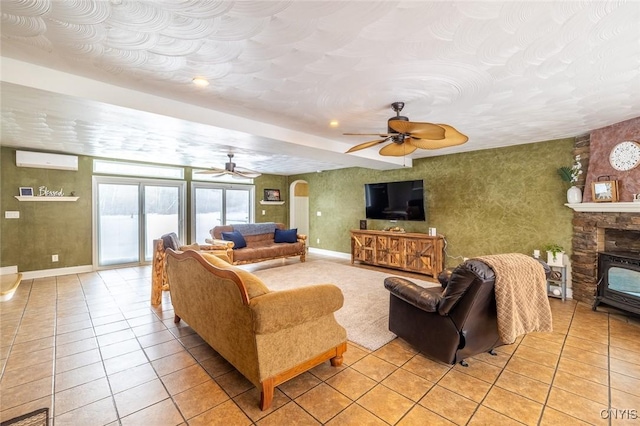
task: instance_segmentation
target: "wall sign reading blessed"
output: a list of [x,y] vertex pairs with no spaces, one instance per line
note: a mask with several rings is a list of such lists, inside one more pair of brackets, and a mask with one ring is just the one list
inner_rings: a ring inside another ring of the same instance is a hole
[[39,189],[38,196],[53,197],[61,197],[65,195],[62,188],[59,189],[61,190],[50,190],[45,186],[41,186],[37,189]]

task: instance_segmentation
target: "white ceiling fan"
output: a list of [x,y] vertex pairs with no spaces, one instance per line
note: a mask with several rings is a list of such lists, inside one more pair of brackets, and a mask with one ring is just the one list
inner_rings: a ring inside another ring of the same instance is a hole
[[227,154],[229,158],[229,162],[225,163],[225,169],[213,168],[206,170],[195,172],[198,174],[207,174],[211,175],[215,177],[219,177],[225,175],[229,175],[233,177],[240,178],[256,178],[262,175],[261,173],[244,168],[236,167],[236,164],[232,160],[235,154]]

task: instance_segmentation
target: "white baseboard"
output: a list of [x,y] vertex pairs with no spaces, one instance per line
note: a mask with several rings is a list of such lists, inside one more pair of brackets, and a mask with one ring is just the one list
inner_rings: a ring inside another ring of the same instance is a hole
[[82,266],[68,267],[35,271],[31,271],[23,272],[23,280],[30,279],[42,278],[58,276],[74,274],[93,272],[94,270],[92,265],[84,265]]
[[0,270],[0,275],[17,274],[18,272],[17,266],[13,265],[15,266],[11,266],[1,267]]
[[324,255],[344,259],[350,260],[351,258],[351,254],[349,253],[338,252],[334,251],[316,248],[310,247],[308,252],[312,253]]

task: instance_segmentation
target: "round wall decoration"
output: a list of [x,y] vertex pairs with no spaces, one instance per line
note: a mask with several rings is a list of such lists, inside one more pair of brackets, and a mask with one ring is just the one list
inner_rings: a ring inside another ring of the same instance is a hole
[[627,171],[631,170],[640,164],[640,143],[633,141],[623,141],[614,146],[610,154],[609,160],[612,167],[619,171]]

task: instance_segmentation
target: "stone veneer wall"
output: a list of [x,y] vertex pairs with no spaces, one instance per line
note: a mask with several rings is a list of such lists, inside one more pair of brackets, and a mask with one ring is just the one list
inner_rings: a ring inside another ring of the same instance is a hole
[[[640,213],[604,213],[574,212],[573,220],[572,255],[572,291],[574,299],[587,303],[594,302],[597,287],[597,259],[598,251],[640,251]],[[610,149],[617,143],[623,140],[640,140],[640,117],[593,131],[590,135],[581,136],[576,138],[573,152],[574,156],[580,154],[583,173],[577,183],[583,190],[583,202],[592,202],[591,187],[584,183],[596,181],[599,175],[606,174],[620,180],[620,201],[631,202],[631,194],[640,191],[640,167],[628,172],[615,172],[608,163]]]
[[597,285],[597,251],[614,250],[638,250],[640,237],[640,215],[635,213],[596,213],[574,212],[573,227],[572,283],[573,299],[588,303],[593,303]]
[[[598,278],[598,251],[640,251],[640,213],[607,213],[573,212],[573,230],[571,263],[572,271],[571,287],[574,299],[591,304],[595,300]],[[640,117],[593,131],[591,135],[577,136],[572,154],[580,156],[583,172],[577,184],[583,189],[583,202],[591,202],[591,187],[584,183],[596,180],[598,175],[611,173],[614,179],[620,179],[621,190],[620,201],[631,202],[631,193],[640,190],[640,169],[627,172],[615,172],[608,163],[610,149],[618,142],[625,140],[637,140],[640,132]]]

